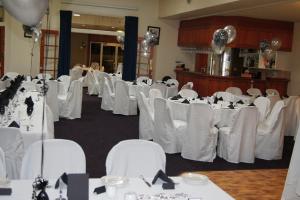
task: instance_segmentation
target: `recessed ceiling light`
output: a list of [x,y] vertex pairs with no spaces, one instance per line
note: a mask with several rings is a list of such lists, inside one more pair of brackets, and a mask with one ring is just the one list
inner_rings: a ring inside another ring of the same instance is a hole
[[116,27],[113,26],[110,28],[114,29]]
[[74,13],[73,16],[78,17],[81,15],[77,13]]

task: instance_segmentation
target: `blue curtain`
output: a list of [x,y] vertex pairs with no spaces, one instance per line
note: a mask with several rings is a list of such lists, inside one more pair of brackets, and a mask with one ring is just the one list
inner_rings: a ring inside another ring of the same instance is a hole
[[125,19],[125,32],[124,49],[123,64],[123,68],[122,79],[126,81],[132,81],[136,79],[136,68],[137,52],[138,32],[138,17],[126,16]]
[[60,13],[60,33],[59,52],[58,72],[58,77],[62,75],[69,75],[70,64],[71,44],[71,31],[72,15],[72,11],[65,11],[61,10]]

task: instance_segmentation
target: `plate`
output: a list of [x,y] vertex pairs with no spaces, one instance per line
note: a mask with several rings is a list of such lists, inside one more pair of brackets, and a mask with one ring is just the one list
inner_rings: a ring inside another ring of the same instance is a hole
[[199,174],[193,173],[183,173],[185,174],[181,175],[182,178],[185,183],[193,185],[203,185],[207,183],[209,179],[208,178],[207,176]]
[[127,184],[129,181],[129,179],[125,177],[117,176],[106,176],[102,178],[104,185],[114,186],[118,187],[122,187],[126,185],[127,185]]

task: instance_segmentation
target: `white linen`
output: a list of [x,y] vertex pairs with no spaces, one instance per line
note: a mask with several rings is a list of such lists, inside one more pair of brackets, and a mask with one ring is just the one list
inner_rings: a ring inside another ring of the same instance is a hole
[[0,128],[0,146],[5,154],[6,172],[9,179],[17,179],[19,178],[22,159],[24,154],[24,146],[22,137],[19,129],[15,128]]
[[68,90],[67,95],[60,95],[58,96],[59,104],[59,114],[60,116],[65,118],[72,119],[81,118],[82,102],[82,82],[79,80],[76,80],[72,81],[69,91]]
[[247,91],[248,94],[255,97],[260,96],[262,96],[262,91],[261,93],[260,89],[256,88],[249,88]]
[[7,175],[6,172],[6,165],[5,158],[5,154],[1,147],[0,148],[0,179],[5,179]]
[[173,97],[174,96],[178,94],[178,86],[174,85],[167,86],[166,84],[162,83],[160,83],[156,82],[151,85],[151,90],[152,88],[159,89],[161,91],[163,98]]
[[[188,116],[187,119],[188,119],[187,128],[186,134],[182,138],[182,147],[181,156],[184,158],[199,161],[208,162],[212,162],[216,156],[216,149],[218,134],[218,130],[214,127],[213,120],[214,114],[212,109],[209,104],[198,103],[194,103],[189,106]],[[199,113],[203,116],[199,119]]]
[[[60,177],[64,172],[69,173],[86,173],[86,162],[85,155],[82,149],[78,144],[74,142],[69,140],[57,139],[50,139],[48,140],[44,140],[44,160],[43,177],[47,179],[51,178],[56,179]],[[20,178],[23,179],[32,179],[36,177],[41,174],[41,153],[42,141],[38,141],[31,145],[26,152],[23,159],[22,164]]]
[[[188,194],[188,198],[200,198],[204,200],[234,200],[234,198],[232,197],[211,181],[209,179],[206,184],[200,185],[191,185],[187,184],[183,181],[181,177],[171,177],[177,184],[175,190],[163,190],[161,184],[154,185],[150,188],[139,178],[130,178],[128,184],[123,187],[117,189],[117,193],[114,200],[124,200],[124,195],[129,192],[135,192],[139,195],[143,194],[150,195],[154,195],[162,193],[173,195],[183,193]],[[11,196],[1,196],[1,200],[18,200],[31,199],[32,195],[32,186],[33,180],[15,180],[17,181],[12,181],[10,185],[13,191]],[[89,200],[105,200],[109,199],[105,193],[99,195],[92,193],[96,187],[103,186],[103,182],[102,179],[89,179]],[[52,188],[47,188],[47,192],[50,200],[57,198],[59,195],[59,191],[54,189],[54,187],[50,187]],[[53,186],[57,180],[50,179],[49,185]],[[153,177],[145,177],[150,183]],[[63,192],[66,193],[66,191]]]
[[43,79],[48,80],[52,78],[52,76],[51,75],[47,73],[43,74],[44,73],[40,73],[38,74],[37,75],[38,79]]
[[135,96],[133,96],[129,95],[129,87],[127,83],[125,81],[121,80],[117,80],[116,82],[115,91],[115,100],[114,104],[113,111],[114,114],[129,115],[137,115],[137,100]]
[[198,97],[198,93],[195,91],[191,89],[182,89],[177,93],[184,98],[196,98]]
[[231,127],[220,127],[219,130],[218,153],[218,156],[225,159],[229,162],[236,163],[242,162],[249,163],[254,163],[255,157],[255,151],[256,137],[257,127],[259,119],[259,115],[256,107],[243,107],[238,110],[234,117],[233,122]]
[[270,105],[271,103],[269,98],[265,97],[259,97],[254,100],[255,107],[256,106],[258,108],[259,116],[259,121],[262,122],[265,120],[269,113],[271,109]]
[[58,86],[58,94],[61,95],[66,95],[68,91],[70,86],[71,80],[70,76],[66,75],[62,75],[57,79],[59,83]]
[[53,115],[53,120],[55,121],[59,121],[59,115],[58,98],[58,82],[54,80],[50,80],[47,82],[48,86],[48,91],[46,95],[46,100],[47,104],[51,110]]
[[110,85],[109,87],[109,82],[108,78],[104,77],[104,84],[102,97],[101,104],[101,109],[109,111],[109,110],[113,110],[114,105],[115,95],[112,91]]
[[243,94],[241,89],[237,87],[229,87],[224,91],[227,92],[228,92],[234,95],[242,95]]
[[126,140],[120,142],[112,148],[108,154],[106,161],[106,174],[115,176],[138,177],[142,175],[145,177],[154,177],[156,173],[160,170],[165,171],[166,161],[166,157],[164,152],[162,148],[157,144],[153,142],[144,140]]
[[154,128],[153,141],[156,142],[161,145],[165,152],[168,153],[177,153],[181,152],[182,144],[182,138],[183,138],[186,131],[187,123],[183,121],[179,120],[173,120],[171,114],[169,107],[168,107],[165,99],[160,98],[156,98],[154,101]]
[[261,159],[270,160],[281,159],[282,157],[282,153],[283,149],[285,121],[284,120],[284,112],[285,106],[283,102],[284,101],[278,101],[274,106],[270,114],[267,119],[263,122],[259,124],[257,131],[256,142],[256,148],[255,153],[256,157]]
[[297,118],[296,105],[296,103],[299,98],[299,96],[291,96],[286,99],[284,99],[284,100],[286,107],[286,113],[285,117],[286,123],[285,135],[288,136],[294,136],[296,135],[299,121]]

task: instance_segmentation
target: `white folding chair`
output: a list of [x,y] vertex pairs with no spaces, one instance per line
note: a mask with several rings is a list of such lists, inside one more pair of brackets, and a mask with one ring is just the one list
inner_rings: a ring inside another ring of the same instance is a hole
[[1,147],[0,148],[0,179],[6,179],[7,176],[6,171],[6,165],[5,158],[5,154]]
[[218,134],[218,129],[214,126],[213,122],[214,114],[212,108],[207,104],[198,103],[194,103],[189,106],[188,115],[187,121],[188,121],[186,133],[182,139],[183,142],[181,156],[184,158],[192,160],[208,162],[212,162],[216,156],[216,149]]
[[241,89],[237,87],[228,87],[225,91],[235,95],[242,95],[243,94]]
[[187,122],[180,120],[173,120],[172,117],[171,112],[168,106],[167,105],[166,100],[161,98],[156,98],[154,101],[154,128],[153,141],[156,142],[161,145],[165,152],[168,153],[177,153],[181,152],[182,143],[182,139],[185,135],[187,126]]
[[184,98],[196,98],[198,97],[198,93],[195,91],[191,89],[182,89],[177,93]]
[[260,89],[256,88],[249,88],[247,91],[247,93],[251,96],[257,97],[258,96],[262,96],[262,91],[261,93]]
[[108,111],[113,110],[115,98],[115,93],[113,93],[110,86],[109,85],[108,80],[105,76],[104,78],[104,82],[102,98],[101,103],[101,109]]
[[280,92],[279,94],[278,90],[274,89],[266,89],[266,93],[268,96],[272,96],[275,95],[280,96]]
[[139,92],[137,95],[138,104],[140,112],[139,117],[139,139],[142,139],[149,140],[153,139],[154,123],[154,113],[150,111],[150,106],[144,94],[145,93]]
[[136,97],[129,94],[129,87],[127,83],[125,81],[121,80],[117,80],[116,82],[115,91],[115,100],[114,104],[113,111],[114,114],[129,115],[137,115],[137,101]]
[[154,177],[156,173],[160,170],[165,171],[166,161],[166,157],[164,152],[162,148],[157,144],[153,142],[144,140],[126,140],[120,142],[112,148],[108,154],[106,161],[106,174],[115,176],[138,177],[142,175],[145,177]]
[[256,106],[258,108],[259,116],[259,121],[262,122],[265,120],[269,113],[271,109],[270,108],[270,104],[271,104],[270,100],[266,97],[259,97],[254,100],[255,107]]
[[16,128],[0,128],[0,146],[5,154],[6,172],[9,179],[19,179],[20,175],[21,164],[24,153],[24,145],[23,138],[22,138],[20,130]]
[[82,82],[79,80],[75,80],[73,81],[72,82],[70,88],[66,96],[58,96],[59,110],[59,116],[66,118],[71,119],[81,118],[82,104]]
[[[80,146],[75,142],[70,140],[56,139],[49,139],[44,141],[44,151],[43,177],[47,179],[56,179],[61,176],[64,172],[69,173],[86,173],[86,160],[84,152]],[[21,174],[20,179],[33,179],[40,175],[41,175],[41,153],[42,141],[37,141],[30,146],[26,152],[22,161]]]
[[243,162],[248,163],[254,163],[255,159],[255,151],[256,137],[257,127],[259,119],[259,115],[256,107],[244,107],[239,109],[235,115],[230,127],[223,127],[219,128],[218,154],[218,156],[230,162],[235,163]]
[[285,106],[283,102],[284,101],[278,101],[274,106],[270,114],[267,119],[263,122],[259,124],[257,131],[256,142],[256,149],[255,154],[257,158],[268,160],[272,160],[281,159],[282,157],[282,153],[283,149],[285,121],[284,120],[284,112]]

